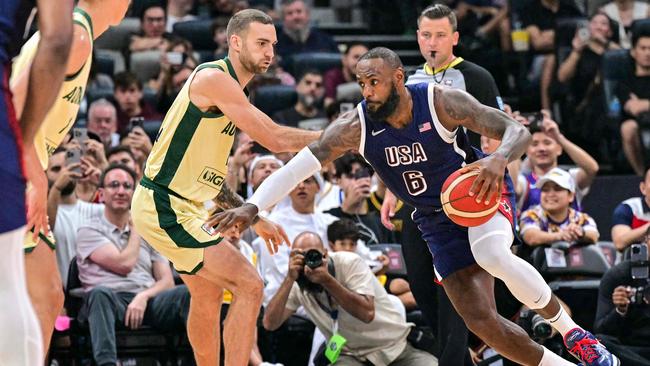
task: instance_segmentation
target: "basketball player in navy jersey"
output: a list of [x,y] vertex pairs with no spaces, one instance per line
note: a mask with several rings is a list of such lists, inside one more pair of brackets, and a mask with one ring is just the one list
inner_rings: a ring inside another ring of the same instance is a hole
[[59,87],[64,79],[65,67],[71,43],[72,31],[72,0],[56,1],[41,0],[37,2],[39,14],[38,25],[42,35],[29,76],[28,97],[20,122],[16,118],[13,107],[8,82],[12,59],[21,48],[26,22],[35,1],[23,0],[0,0],[0,74],[0,198],[3,208],[0,212],[0,292],[3,309],[0,313],[0,363],[8,365],[31,366],[42,364],[43,355],[41,335],[38,322],[27,293],[22,246],[27,220],[26,216],[30,208],[25,205],[25,181],[22,165],[22,149],[33,143],[35,134],[55,99]]
[[[505,173],[507,162],[520,158],[529,143],[530,135],[526,128],[501,111],[481,104],[464,91],[439,87],[432,84],[404,85],[405,77],[400,58],[387,48],[375,48],[361,57],[357,65],[357,78],[365,99],[355,110],[344,114],[327,128],[319,140],[303,150],[285,166],[266,179],[246,204],[213,216],[207,223],[220,231],[235,224],[249,224],[260,210],[266,209],[282,198],[298,183],[347,151],[358,148],[388,187],[402,200],[416,207],[414,218],[433,256],[434,268],[450,299],[470,330],[501,355],[520,364],[531,366],[555,366],[574,365],[531,340],[523,329],[497,314],[493,292],[494,277],[502,279],[517,299],[547,319],[564,337],[570,352],[586,366],[617,366],[621,363],[612,355],[589,333],[577,326],[564,310],[539,273],[526,262],[511,253],[510,248],[513,238],[512,214],[513,198],[510,179]],[[480,173],[470,191],[477,201],[487,203],[490,198],[503,191],[499,212],[485,224],[469,228],[461,227],[451,222],[442,211],[439,198],[442,184],[448,175],[462,167],[466,171],[477,169]],[[487,157],[470,147],[465,133],[460,126],[502,141],[496,152]]]

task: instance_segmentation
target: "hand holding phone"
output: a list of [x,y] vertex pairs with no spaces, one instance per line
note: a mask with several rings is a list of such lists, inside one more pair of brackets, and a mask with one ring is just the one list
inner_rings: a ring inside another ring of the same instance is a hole
[[65,166],[69,166],[73,164],[78,164],[70,171],[76,173],[81,174],[81,165],[80,167],[82,153],[80,148],[73,148],[66,151],[65,162]]

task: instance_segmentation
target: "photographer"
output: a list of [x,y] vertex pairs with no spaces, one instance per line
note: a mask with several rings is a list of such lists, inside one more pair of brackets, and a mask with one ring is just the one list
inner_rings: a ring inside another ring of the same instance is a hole
[[414,348],[406,341],[413,325],[403,321],[399,313],[389,300],[386,292],[376,279],[364,261],[356,254],[344,252],[328,254],[318,234],[305,232],[298,236],[294,242],[290,258],[288,273],[279,289],[267,307],[263,321],[264,327],[269,330],[276,329],[302,305],[312,320],[329,341],[325,353],[329,363],[339,365],[363,365],[371,362],[374,366],[394,365],[437,365],[437,361],[432,355]]
[[650,290],[650,283],[648,279],[648,264],[647,245],[650,241],[650,230],[647,230],[645,238],[645,247],[640,245],[632,248],[632,260],[624,261],[608,270],[601,280],[597,310],[594,328],[598,338],[611,352],[620,358],[622,365],[629,366],[650,366]]

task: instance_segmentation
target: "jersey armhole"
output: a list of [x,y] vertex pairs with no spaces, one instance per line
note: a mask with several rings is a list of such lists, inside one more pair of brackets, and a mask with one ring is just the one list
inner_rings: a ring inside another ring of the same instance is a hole
[[216,113],[208,111],[205,112],[200,110],[200,108],[193,103],[190,96],[190,89],[191,83],[198,72],[205,69],[210,68],[214,68],[218,69],[227,74],[229,74],[223,67],[217,64],[207,63],[203,63],[198,66],[188,80],[189,84],[187,87],[187,96],[188,104],[195,110],[200,113],[202,117],[211,118],[216,118],[224,116],[224,114],[218,108],[215,104],[214,108],[220,112]]
[[366,157],[364,152],[365,148],[366,132],[366,123],[362,105],[360,102],[357,106],[357,111],[359,116],[361,133],[360,140],[359,148],[359,152],[362,156]]

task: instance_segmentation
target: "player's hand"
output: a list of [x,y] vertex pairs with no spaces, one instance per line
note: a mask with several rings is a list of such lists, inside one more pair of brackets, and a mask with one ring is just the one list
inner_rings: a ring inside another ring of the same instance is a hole
[[391,221],[391,218],[394,217],[397,203],[397,198],[390,190],[386,189],[380,213],[381,215],[381,223],[388,229],[392,231],[395,230],[395,227]]
[[244,230],[251,225],[258,212],[257,206],[245,202],[242,206],[235,208],[212,214],[205,223],[206,226],[214,228],[216,232],[224,232],[233,226],[238,225],[240,230]]
[[253,140],[243,144],[238,147],[235,151],[232,157],[231,162],[239,167],[245,166],[246,163],[253,159],[256,155],[251,150],[254,144]]
[[612,299],[613,303],[618,310],[622,313],[627,313],[630,302],[630,298],[633,294],[632,288],[623,286],[619,286],[615,288],[615,289],[612,295]]
[[141,294],[137,294],[132,300],[127,307],[125,315],[125,326],[131,329],[138,329],[142,324],[147,305],[147,298]]
[[300,249],[293,249],[290,253],[289,263],[289,267],[287,275],[291,280],[296,281],[300,274],[303,270],[304,264],[304,252]]
[[462,174],[475,170],[480,171],[470,188],[469,195],[475,197],[477,203],[483,202],[487,205],[494,196],[498,199],[501,192],[506,167],[508,162],[506,158],[497,153],[494,153],[460,169]]
[[286,233],[281,226],[268,220],[264,218],[260,218],[260,219],[257,223],[253,225],[253,228],[258,235],[263,238],[266,244],[268,250],[271,255],[273,255],[277,253],[280,245],[284,242],[290,247],[291,246],[290,242]]
[[37,178],[30,179],[31,187],[27,193],[27,229],[33,229],[32,237],[35,242],[38,240],[38,236],[41,231],[47,236],[49,234],[49,230],[47,212],[48,182],[44,171],[40,170]]

